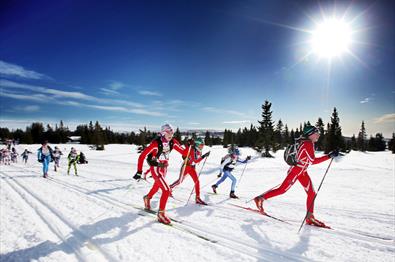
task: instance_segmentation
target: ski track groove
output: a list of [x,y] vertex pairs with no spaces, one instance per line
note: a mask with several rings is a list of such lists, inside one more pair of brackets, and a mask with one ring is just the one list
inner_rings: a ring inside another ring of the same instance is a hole
[[[85,246],[85,243],[93,247],[97,251],[108,261],[115,261],[117,260],[113,257],[102,248],[97,245],[94,240],[89,240],[89,237],[83,233],[75,226],[57,211],[43,200],[15,179],[4,172],[0,171],[7,179],[5,179],[6,182],[36,213],[47,225],[50,230],[64,243],[74,250],[78,259],[83,261],[87,261],[84,254],[82,253],[80,249]],[[52,227],[53,223],[49,222],[54,219],[49,219],[47,214],[41,210],[44,208],[48,210],[50,214],[54,216],[65,225],[73,231],[74,238],[78,243],[80,247],[74,247],[67,243],[67,236],[64,236],[57,227],[56,228]],[[28,198],[33,199],[43,207],[43,208],[37,208],[37,205],[34,205]],[[13,181],[14,185],[8,180]],[[21,189],[17,189],[16,185]],[[27,198],[26,196],[31,195]]]
[[[266,250],[263,248],[248,244],[235,240],[229,238],[220,234],[206,231],[201,229],[192,222],[181,220],[175,228],[180,227],[186,227],[186,230],[190,230],[200,232],[205,235],[209,235],[214,236],[214,238],[221,238],[221,244],[215,243],[243,254],[257,258],[261,258],[258,254],[258,257],[250,252],[245,252],[242,248],[236,250],[233,244],[259,252],[262,251],[266,254],[269,252],[275,255],[290,259],[290,257],[288,257],[282,253],[277,253],[270,250]],[[112,206],[115,206],[123,211],[131,211],[126,207],[131,207],[137,210],[140,210],[140,208],[131,204],[125,203],[115,198],[105,195],[100,192],[96,193],[96,196],[89,194],[88,196],[85,188],[68,183],[62,180],[51,178],[51,181],[90,197],[104,202]],[[390,241],[395,242],[391,239],[385,239],[380,237],[359,232],[354,232],[340,229],[336,229],[336,232],[319,230],[325,233],[336,234],[351,238],[369,242],[374,238],[381,244],[386,245],[390,244]],[[217,205],[219,206],[208,206],[209,208],[216,209],[218,208],[228,212],[231,210],[240,213],[244,213],[232,208],[228,208],[223,206]],[[303,261],[308,260],[301,255],[297,261]],[[190,189],[180,187],[179,189],[186,191]],[[94,180],[88,180],[92,182],[99,184],[99,182]],[[109,183],[120,187],[120,184]],[[298,221],[289,221],[296,224]],[[293,255],[291,258],[294,260],[296,259]],[[96,174],[95,172],[87,172],[89,173]],[[175,210],[178,208],[168,209],[171,210]],[[97,204],[97,200],[93,202]],[[110,212],[112,208],[107,210]],[[108,177],[110,176],[99,174]],[[227,242],[225,246],[224,241]],[[87,180],[87,178],[81,177]],[[123,188],[126,185],[122,185]],[[353,213],[350,210],[349,213]],[[183,200],[177,199],[179,201]],[[207,237],[211,239],[213,238]]]
[[[240,241],[235,240],[223,235],[218,233],[208,232],[199,228],[198,226],[194,225],[190,225],[190,221],[184,221],[189,224],[175,222],[176,226],[174,228],[178,229],[177,227],[182,228],[178,230],[187,234],[189,230],[208,237],[205,238],[211,239],[217,241],[217,243],[212,243],[236,251],[240,253],[251,257],[260,259],[263,256],[253,254],[244,250],[246,248],[256,252],[261,252],[266,255],[269,253],[274,257],[271,258],[276,258],[276,256],[280,256],[295,261],[307,261],[309,260],[297,254],[287,255],[280,252],[276,252],[267,248],[259,247],[251,244],[247,244]],[[130,207],[136,210],[141,210],[141,208],[134,205],[130,203],[125,203],[114,198],[100,193],[95,194],[97,195],[88,195],[85,188],[62,181],[51,177],[48,181],[54,182],[91,198],[97,199],[116,207],[122,212],[126,211],[126,212],[130,211]],[[238,247],[237,249],[231,244],[237,245]],[[107,209],[109,213],[112,209]],[[222,240],[218,240],[219,237]],[[223,244],[225,242],[228,244]]]

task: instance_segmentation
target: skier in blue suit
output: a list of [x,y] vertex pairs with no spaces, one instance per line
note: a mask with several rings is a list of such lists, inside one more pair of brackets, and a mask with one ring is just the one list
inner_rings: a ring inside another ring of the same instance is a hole
[[239,198],[234,194],[237,180],[236,179],[231,173],[232,171],[235,167],[237,163],[246,163],[252,158],[248,155],[246,159],[242,161],[238,159],[240,155],[240,153],[239,149],[233,146],[231,146],[228,151],[228,154],[224,157],[223,158],[221,162],[221,170],[223,173],[222,178],[220,173],[220,176],[219,174],[220,180],[218,180],[216,184],[212,185],[212,189],[215,194],[217,194],[216,189],[225,179],[229,177],[232,181],[230,196],[230,198]]
[[43,177],[46,178],[47,178],[48,175],[49,163],[53,161],[52,152],[51,146],[50,148],[46,140],[45,142],[43,142],[41,147],[38,150],[38,155],[37,153],[38,161],[39,162],[43,164]]

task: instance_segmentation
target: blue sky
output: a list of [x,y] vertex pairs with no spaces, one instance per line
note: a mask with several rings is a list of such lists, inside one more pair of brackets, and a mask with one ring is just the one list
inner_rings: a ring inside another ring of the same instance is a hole
[[[61,119],[72,128],[77,124],[98,120],[116,130],[134,130],[146,126],[155,130],[165,121],[184,129],[236,129],[252,124],[256,125],[261,113],[261,106],[266,99],[271,100],[274,120],[282,119],[291,128],[297,128],[300,122],[308,121],[315,122],[320,116],[327,123],[334,106],[338,109],[344,135],[357,134],[363,119],[370,135],[380,131],[388,138],[395,129],[395,56],[394,3],[390,1],[340,1],[194,1],[1,1],[0,8],[0,78],[1,125],[13,128],[25,126],[33,121],[56,123]],[[354,31],[350,54],[334,58],[331,62],[313,55],[304,57],[311,47],[307,42],[309,35],[305,30],[312,30],[317,21],[333,14],[350,21]]]

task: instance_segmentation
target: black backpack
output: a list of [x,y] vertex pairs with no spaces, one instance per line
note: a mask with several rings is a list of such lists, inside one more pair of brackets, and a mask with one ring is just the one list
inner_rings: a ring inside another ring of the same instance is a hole
[[[161,138],[162,137],[158,137],[153,140],[153,141],[157,141],[158,147],[157,157],[158,157],[162,154],[163,150],[163,144]],[[151,166],[156,166],[158,165],[158,161],[157,163],[156,159],[153,159],[153,156],[151,152],[147,157],[147,163]],[[174,142],[172,137],[169,143],[170,148],[170,152],[173,148]]]
[[296,166],[298,163],[297,155],[300,146],[305,139],[301,138],[297,138],[299,139],[296,139],[294,144],[289,144],[286,148],[284,152],[284,160],[288,165],[292,166]]

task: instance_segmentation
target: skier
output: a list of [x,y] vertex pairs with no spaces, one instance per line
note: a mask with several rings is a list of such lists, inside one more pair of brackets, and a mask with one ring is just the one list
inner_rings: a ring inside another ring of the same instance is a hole
[[314,143],[318,141],[320,135],[318,129],[315,127],[310,125],[306,125],[303,130],[303,136],[299,140],[299,147],[297,151],[297,164],[289,168],[285,179],[280,186],[270,190],[254,198],[254,201],[259,211],[264,213],[263,204],[264,200],[283,194],[298,180],[304,188],[307,195],[307,200],[306,204],[308,213],[306,220],[306,224],[322,227],[327,227],[324,223],[318,220],[314,216],[314,204],[315,192],[310,178],[307,172],[307,169],[310,164],[318,164],[331,158],[337,157],[340,153],[336,150],[331,152],[327,155],[315,158],[314,147]]
[[15,147],[12,147],[11,152],[11,162],[13,163],[17,163],[17,156],[19,155],[16,150]]
[[88,161],[87,161],[84,153],[80,151],[78,164],[88,164]]
[[230,198],[239,198],[234,194],[237,180],[236,179],[231,173],[232,171],[235,167],[237,163],[246,163],[252,158],[249,156],[244,160],[243,161],[239,160],[240,152],[238,148],[232,145],[228,150],[228,154],[224,157],[222,158],[221,165],[221,170],[223,173],[222,178],[220,173],[217,177],[221,177],[216,184],[212,185],[212,189],[215,194],[217,193],[216,189],[225,179],[229,177],[232,181],[231,189],[230,194]]
[[198,176],[195,169],[195,165],[202,161],[204,158],[209,156],[210,152],[208,152],[202,155],[202,151],[204,146],[204,140],[198,137],[195,141],[191,140],[188,147],[187,147],[182,155],[183,159],[185,159],[189,153],[188,160],[185,167],[185,160],[183,163],[178,180],[177,180],[170,185],[171,189],[180,184],[189,173],[195,184],[196,204],[207,205],[200,197],[200,186]]
[[77,176],[78,176],[77,172],[77,168],[76,165],[78,161],[79,157],[79,155],[74,147],[72,147],[70,152],[68,156],[68,166],[67,175],[69,175],[70,170],[72,164],[74,168],[74,175]]
[[174,130],[170,124],[164,124],[161,128],[160,136],[152,141],[141,153],[138,159],[137,173],[132,177],[137,180],[141,180],[144,159],[147,157],[147,161],[150,167],[151,174],[155,181],[149,193],[143,197],[145,208],[147,210],[151,210],[150,204],[150,200],[159,189],[161,189],[162,193],[160,200],[158,215],[157,215],[159,223],[170,224],[171,220],[165,215],[165,210],[168,198],[171,193],[171,189],[165,180],[170,153],[172,149],[174,149],[181,154],[183,155],[184,149],[177,140],[173,138]]
[[53,161],[52,151],[53,153],[52,147],[48,146],[48,141],[44,141],[38,151],[37,158],[38,156],[38,162],[42,163],[43,165],[43,177],[45,178],[49,177],[48,176],[49,163]]
[[33,152],[31,152],[26,149],[25,149],[23,153],[21,155],[23,160],[26,165],[28,160],[28,155],[32,153]]
[[53,154],[54,160],[54,171],[57,172],[57,169],[61,166],[59,165],[60,163],[60,158],[62,154],[63,156],[63,154],[60,149],[56,146],[55,146]]
[[3,149],[2,152],[3,163],[6,165],[10,165],[10,152],[8,148],[9,147],[7,147]]

